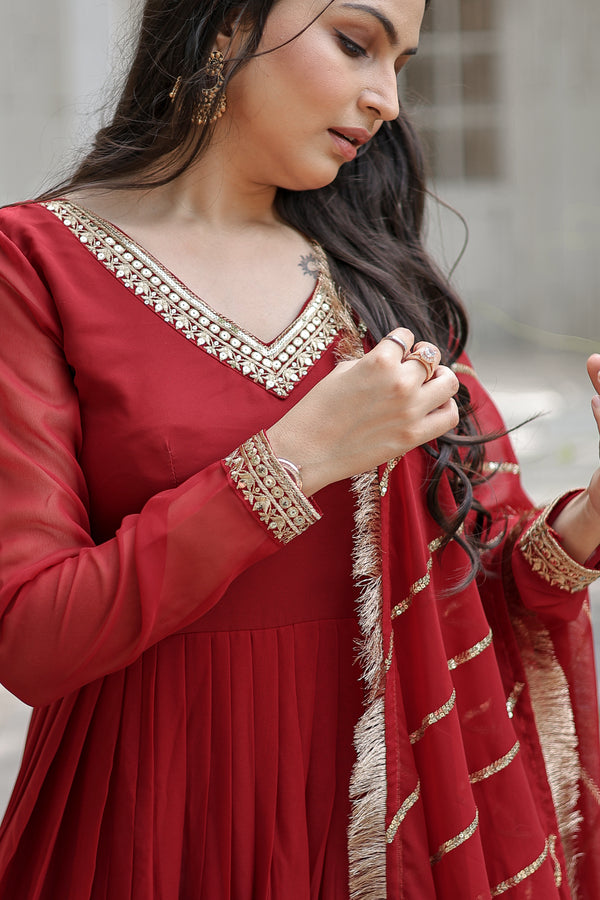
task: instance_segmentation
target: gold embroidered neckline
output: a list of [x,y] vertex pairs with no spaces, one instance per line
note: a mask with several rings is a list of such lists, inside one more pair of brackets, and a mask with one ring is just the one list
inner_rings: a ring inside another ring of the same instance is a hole
[[320,247],[315,246],[320,264],[320,272],[314,292],[296,319],[273,341],[266,344],[214,310],[190,290],[150,254],[115,226],[70,201],[62,199],[41,204],[61,221],[96,258],[157,315],[204,351],[277,396],[285,398],[316,363],[338,335],[341,326],[338,312],[340,302],[329,273],[325,255]]

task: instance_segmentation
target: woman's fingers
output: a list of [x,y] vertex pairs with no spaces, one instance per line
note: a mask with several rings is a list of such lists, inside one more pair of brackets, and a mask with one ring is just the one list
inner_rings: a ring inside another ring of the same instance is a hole
[[600,433],[600,354],[594,354],[587,360],[587,371],[596,393],[592,399],[592,411],[599,431]]
[[447,396],[449,393],[452,397],[458,392],[460,385],[459,379],[453,371],[448,367],[440,365],[436,370],[433,376],[427,383],[423,385],[423,391],[426,396],[430,395],[435,396]]
[[[423,419],[434,410],[444,406],[459,389],[459,381],[455,374],[447,367],[441,365],[441,352],[437,346],[427,341],[412,343],[413,335],[408,329],[398,328],[388,334],[367,356],[365,363],[371,361],[375,366],[373,371],[380,387],[374,390],[377,395],[386,394],[385,384],[391,389],[398,402],[402,402],[403,409],[399,409],[394,402],[393,413],[402,418],[409,412],[418,419]],[[454,427],[454,422],[443,430]],[[449,408],[454,411],[455,403]],[[453,412],[451,418],[456,418]]]
[[441,353],[438,347],[431,343],[422,341],[416,343],[408,354],[404,355],[403,364],[407,366],[417,364],[421,370],[419,373],[422,378],[422,383],[429,381],[434,377],[437,369],[441,361]]
[[428,440],[437,438],[455,428],[459,422],[459,411],[455,400],[451,398],[430,412],[425,419],[432,432],[432,436]]
[[[405,432],[405,437],[410,436],[409,445],[404,449],[411,449],[415,446],[419,446],[437,438],[455,428],[459,421],[459,410],[453,396],[449,396],[449,391],[447,387],[440,393],[432,391],[428,394],[426,404],[420,417],[414,421],[411,431]],[[445,383],[452,384],[452,378],[448,378]],[[450,372],[450,377],[454,374]]]
[[592,409],[595,420],[600,432],[600,397],[597,393],[592,399]]
[[400,327],[395,329],[383,338],[382,343],[387,340],[397,345],[402,353],[401,360],[409,353],[414,343],[414,334],[407,328]]
[[595,390],[600,394],[600,353],[597,353],[590,356],[587,362],[587,369],[590,379]]
[[266,432],[276,453],[302,466],[304,483],[309,494],[328,483],[365,471],[438,437],[454,428],[458,422],[458,409],[453,398],[459,387],[457,376],[442,363],[438,346],[425,341],[414,343],[414,336],[408,328],[396,328],[361,359],[342,362]]
[[421,384],[431,380],[434,376],[441,361],[441,352],[435,344],[425,341],[414,342],[414,336],[409,329],[397,328],[384,337],[380,343],[380,347],[387,341],[396,345],[400,350],[402,364],[407,366],[406,372],[411,371]]

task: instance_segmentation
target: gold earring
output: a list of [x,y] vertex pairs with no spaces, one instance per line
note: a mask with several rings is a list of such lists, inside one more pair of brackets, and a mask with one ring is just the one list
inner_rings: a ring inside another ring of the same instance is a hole
[[222,90],[225,81],[223,72],[225,59],[220,51],[216,50],[210,53],[206,66],[207,76],[214,81],[211,87],[202,89],[201,97],[192,120],[198,125],[205,125],[209,123],[213,123],[223,115],[227,107],[227,96]]
[[181,85],[182,79],[181,75],[177,77],[177,78],[174,86],[169,95],[170,99],[172,103],[175,101]]
[[[202,89],[201,98],[192,117],[192,122],[200,126],[215,122],[223,115],[227,107],[227,96],[222,90],[225,81],[223,72],[224,68],[224,56],[220,51],[216,50],[210,53],[206,66],[207,76],[213,80],[211,87]],[[182,75],[176,78],[175,84],[169,95],[172,104],[174,103],[178,95],[182,82]],[[214,102],[218,99],[216,107]]]

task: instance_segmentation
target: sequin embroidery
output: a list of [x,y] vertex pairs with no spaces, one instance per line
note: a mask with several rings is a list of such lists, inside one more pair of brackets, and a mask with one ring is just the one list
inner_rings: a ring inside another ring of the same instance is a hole
[[514,686],[512,691],[506,702],[507,713],[510,720],[514,717],[515,708],[522,693],[525,688],[525,683],[517,682]]
[[410,607],[415,596],[424,590],[430,584],[431,578],[431,572],[433,565],[433,554],[442,547],[444,538],[440,537],[430,542],[428,546],[429,553],[429,557],[426,564],[426,572],[424,576],[416,581],[412,586],[406,599],[396,606],[392,611],[391,616],[393,620],[406,612]]
[[419,780],[414,791],[408,796],[392,820],[386,832],[386,841],[389,845],[392,843],[397,833],[400,826],[408,813],[418,800],[420,796],[421,785]]
[[491,629],[486,637],[479,641],[474,646],[463,652],[448,660],[448,667],[450,671],[454,671],[461,666],[474,659],[491,646],[493,638]]
[[472,784],[479,783],[491,777],[509,766],[516,757],[520,749],[520,744],[518,740],[507,754],[484,768],[470,775],[469,779]]
[[428,715],[424,718],[420,727],[409,736],[410,744],[414,744],[421,740],[428,728],[445,718],[451,712],[455,705],[456,701],[456,690],[453,690],[449,700],[438,709]]
[[562,884],[562,875],[555,855],[556,835],[551,835],[546,842],[544,849],[540,855],[535,861],[511,878],[506,880],[495,887],[491,892],[492,898],[500,896],[524,881],[540,869],[550,855],[554,861],[555,871],[555,882],[558,887]]
[[472,837],[477,830],[479,823],[479,815],[477,811],[473,822],[465,829],[453,838],[442,844],[436,853],[429,858],[432,865],[436,865],[446,854],[456,849]]

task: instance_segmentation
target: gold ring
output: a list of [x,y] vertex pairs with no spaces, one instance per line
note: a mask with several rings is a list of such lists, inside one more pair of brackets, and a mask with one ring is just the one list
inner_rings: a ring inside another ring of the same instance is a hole
[[420,362],[426,370],[427,375],[425,382],[429,381],[434,376],[437,365],[438,354],[431,345],[426,345],[410,352],[404,358],[403,362],[414,360]]

